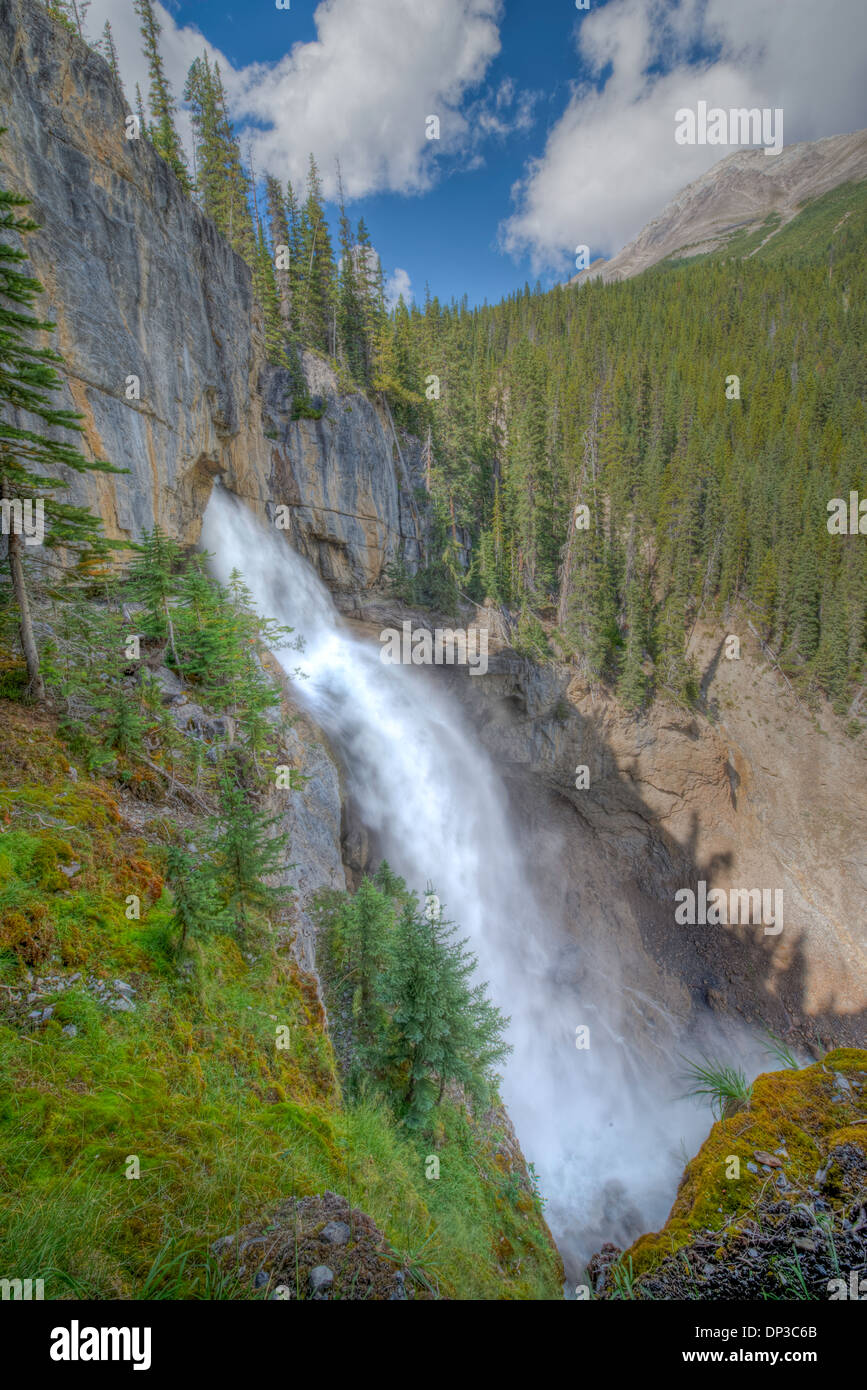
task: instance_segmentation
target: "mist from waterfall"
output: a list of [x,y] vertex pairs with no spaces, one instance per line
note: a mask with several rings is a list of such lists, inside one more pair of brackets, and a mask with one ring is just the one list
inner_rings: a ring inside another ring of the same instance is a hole
[[[684,1162],[683,1140],[692,1153],[708,1130],[708,1114],[677,1098],[676,1057],[663,1077],[656,1059],[630,1046],[619,1010],[607,1012],[603,996],[578,997],[574,982],[557,977],[558,950],[580,941],[580,926],[547,921],[535,895],[520,826],[510,816],[504,784],[491,758],[468,727],[459,704],[424,669],[382,664],[377,646],[350,633],[313,568],[288,546],[285,536],[261,522],[219,486],[206,509],[201,540],[217,578],[226,583],[233,568],[241,572],[260,614],[292,627],[304,640],[304,650],[276,653],[290,677],[299,666],[307,679],[293,679],[295,694],[339,751],[350,793],[392,868],[422,895],[430,883],[443,903],[443,916],[458,923],[479,959],[479,972],[496,1004],[511,1018],[508,1036],[514,1050],[504,1065],[501,1092],[525,1156],[536,1167],[550,1225],[573,1281],[580,1279],[584,1261],[603,1240],[629,1241],[665,1221]],[[590,1049],[576,1048],[576,1028],[590,1026]]]

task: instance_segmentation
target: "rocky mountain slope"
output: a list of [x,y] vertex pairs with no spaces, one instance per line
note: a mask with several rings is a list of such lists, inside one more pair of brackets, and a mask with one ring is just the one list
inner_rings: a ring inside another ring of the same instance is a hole
[[757,245],[768,241],[806,205],[841,184],[867,179],[867,130],[784,147],[780,154],[769,158],[762,149],[741,149],[719,162],[698,179],[687,185],[638,235],[608,261],[600,259],[574,277],[570,284],[598,278],[605,283],[629,278],[673,256],[692,257],[725,248],[733,238],[756,234]]

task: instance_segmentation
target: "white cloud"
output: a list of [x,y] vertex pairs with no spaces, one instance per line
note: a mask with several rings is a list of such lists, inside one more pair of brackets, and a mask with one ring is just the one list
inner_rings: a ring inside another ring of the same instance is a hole
[[[253,139],[257,162],[282,178],[303,179],[309,150],[316,154],[327,194],[335,192],[335,158],[340,160],[348,198],[385,190],[416,192],[429,188],[435,175],[435,156],[463,150],[472,135],[460,107],[465,94],[480,82],[500,47],[498,24],[502,0],[437,0],[436,4],[392,0],[325,0],[316,9],[317,40],[295,46],[272,67],[253,65],[240,74],[231,91],[235,111],[268,126]],[[440,117],[440,141],[427,140],[424,129],[427,115]]]
[[410,277],[407,271],[401,268],[395,268],[394,272],[385,281],[385,295],[387,307],[393,309],[402,295],[405,303],[409,307],[413,296]]
[[528,90],[518,90],[513,78],[505,77],[495,91],[487,92],[467,106],[464,113],[470,129],[472,143],[475,148],[493,135],[501,138],[528,130],[534,123],[534,109],[541,93]]
[[[705,146],[677,146],[674,141],[674,111],[705,99],[712,107],[783,107],[785,144],[858,129],[866,122],[863,94],[863,0],[786,0],[654,0],[612,0],[603,8],[590,11],[578,27],[578,52],[595,81],[574,87],[567,109],[550,133],[543,156],[529,164],[524,177],[513,189],[517,209],[501,228],[501,245],[514,255],[529,251],[536,269],[564,269],[573,247],[586,242],[595,252],[615,253],[686,184],[732,150]],[[713,58],[695,62],[696,44]]]
[[[251,141],[256,168],[303,185],[310,151],[316,155],[327,197],[336,193],[335,159],[340,158],[346,195],[355,198],[382,191],[421,192],[433,185],[437,155],[465,155],[480,139],[476,120],[461,108],[500,51],[499,22],[504,0],[322,0],[314,14],[317,39],[295,44],[273,64],[259,63],[237,70],[192,26],[179,27],[163,5],[154,6],[162,26],[161,48],[175,95],[180,100],[189,65],[204,49],[220,64],[236,127],[253,122],[242,134],[243,152]],[[91,37],[100,33],[106,18],[111,20],[128,97],[132,103],[137,80],[147,98],[148,78],[132,1],[93,0],[87,26]],[[531,118],[532,98],[517,94],[507,84],[500,89],[496,120],[485,111],[483,135],[524,127]],[[278,53],[290,42],[289,14],[273,8],[273,50]],[[427,140],[424,123],[430,114],[440,117],[440,140]],[[182,116],[178,123],[188,147],[190,135],[188,118]]]

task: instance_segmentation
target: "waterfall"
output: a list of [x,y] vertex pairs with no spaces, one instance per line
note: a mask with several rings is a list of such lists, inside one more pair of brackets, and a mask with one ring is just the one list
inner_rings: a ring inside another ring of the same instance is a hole
[[[662,1082],[656,1065],[629,1047],[621,1017],[606,1015],[601,996],[577,998],[574,983],[559,978],[556,961],[563,946],[580,947],[580,926],[547,921],[531,885],[527,845],[509,811],[504,784],[490,756],[469,729],[457,701],[425,669],[382,663],[377,646],[350,633],[313,568],[289,547],[284,536],[263,524],[219,486],[208,503],[201,538],[217,578],[226,583],[233,568],[241,572],[260,614],[292,627],[304,640],[303,652],[285,651],[281,660],[290,677],[299,667],[305,675],[294,680],[297,696],[339,751],[350,793],[393,869],[420,893],[432,882],[447,918],[457,922],[470,942],[492,999],[511,1020],[507,1036],[514,1049],[503,1068],[502,1095],[525,1156],[537,1169],[548,1221],[573,1281],[581,1278],[584,1260],[605,1240],[629,1241],[664,1222],[684,1160],[680,1136],[695,1140],[707,1133],[707,1117],[679,1101],[672,1074]],[[576,1047],[576,1028],[590,1027],[590,1048]]]

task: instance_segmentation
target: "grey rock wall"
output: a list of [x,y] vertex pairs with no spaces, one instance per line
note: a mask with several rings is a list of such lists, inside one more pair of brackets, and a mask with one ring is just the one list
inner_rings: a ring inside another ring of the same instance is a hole
[[[32,272],[46,289],[39,311],[57,324],[49,341],[64,355],[69,379],[57,403],[81,412],[85,429],[83,451],[129,470],[125,476],[72,476],[66,498],[97,510],[110,537],[136,537],[156,523],[185,543],[195,543],[215,475],[263,517],[279,502],[292,505],[290,540],[338,589],[376,585],[403,542],[411,568],[421,561],[425,530],[388,423],[368,400],[354,392],[342,393],[331,366],[309,353],[304,356],[309,389],[324,411],[320,420],[293,420],[288,373],[265,362],[262,313],[254,300],[250,273],[145,139],[126,140],[124,95],[101,57],[53,20],[38,0],[0,0],[0,107],[7,132],[0,142],[0,182],[27,195],[40,230],[25,239]],[[131,376],[140,381],[140,400],[128,399]]]

